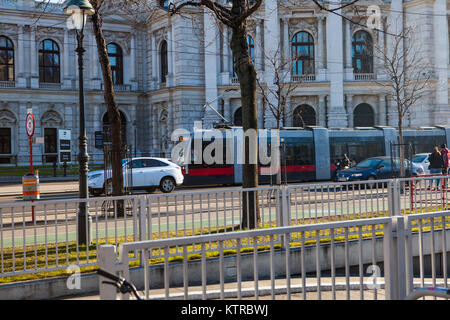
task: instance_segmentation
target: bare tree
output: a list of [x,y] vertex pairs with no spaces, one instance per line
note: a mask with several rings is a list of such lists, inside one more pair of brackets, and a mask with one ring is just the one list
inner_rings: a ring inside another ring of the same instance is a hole
[[403,134],[404,120],[414,105],[428,94],[430,88],[431,70],[430,62],[414,35],[414,27],[404,27],[400,33],[396,36],[388,35],[391,39],[391,45],[385,49],[381,48],[377,45],[374,46],[374,54],[382,60],[382,64],[383,70],[387,77],[387,81],[377,81],[383,92],[393,103],[392,107],[397,115],[398,137],[400,165],[400,176],[405,177],[405,168],[404,164],[405,154]]
[[[244,132],[251,133],[257,135],[257,106],[256,102],[257,74],[254,64],[249,54],[248,49],[247,37],[248,33],[247,23],[247,19],[259,9],[263,1],[259,0],[250,1],[248,0],[230,0],[231,6],[223,5],[221,1],[203,0],[193,0],[191,1],[183,1],[176,3],[170,3],[169,7],[169,11],[171,15],[177,14],[187,7],[201,8],[205,8],[210,12],[222,23],[232,29],[232,35],[230,45],[234,59],[234,69],[238,77],[240,87],[242,110],[242,122]],[[242,174],[242,184],[243,188],[253,188],[258,186],[258,168],[257,163],[251,163],[250,158],[257,158],[258,150],[257,144],[253,145],[249,140],[244,139],[244,160]],[[251,229],[256,228],[260,220],[260,212],[257,191],[250,191],[243,197],[242,218],[242,227]]]
[[[121,125],[121,116],[115,100],[114,88],[110,62],[107,51],[107,46],[103,32],[103,8],[108,5],[105,0],[89,0],[95,11],[91,18],[92,23],[97,46],[98,57],[102,72],[104,93],[104,99],[107,109],[110,126],[110,134],[112,145],[111,151],[112,173],[112,195],[117,196],[123,194],[123,177],[121,153],[122,144]],[[105,181],[105,187],[108,182]]]
[[[262,45],[260,45],[262,51],[265,57],[266,65],[266,70],[269,70],[273,75],[273,83],[267,83],[259,77],[257,79],[257,84],[262,98],[265,104],[265,109],[272,114],[276,122],[277,138],[280,139],[280,130],[283,123],[284,125],[287,115],[287,103],[288,99],[296,88],[299,86],[299,82],[295,82],[290,79],[291,71],[293,66],[299,59],[299,57],[293,57],[291,58],[285,57],[281,60],[281,46],[280,44],[273,54],[266,53],[262,48]],[[276,156],[276,172],[277,176],[276,181],[276,185],[281,185],[281,152],[279,150]],[[272,155],[272,159],[274,159],[274,155]],[[281,149],[281,144],[278,148]]]

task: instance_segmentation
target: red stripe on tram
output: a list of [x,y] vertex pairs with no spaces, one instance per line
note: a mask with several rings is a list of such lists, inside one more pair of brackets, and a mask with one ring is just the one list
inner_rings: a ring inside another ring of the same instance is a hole
[[191,176],[202,176],[206,175],[210,176],[219,175],[233,175],[234,173],[234,169],[233,167],[229,167],[227,168],[209,168],[193,169],[189,169],[188,171],[188,175]]

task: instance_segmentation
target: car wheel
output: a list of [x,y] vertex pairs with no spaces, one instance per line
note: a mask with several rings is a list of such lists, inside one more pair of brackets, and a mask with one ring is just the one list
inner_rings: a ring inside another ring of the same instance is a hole
[[175,180],[171,177],[165,177],[161,180],[160,185],[160,190],[165,193],[169,193],[173,191],[175,188]]

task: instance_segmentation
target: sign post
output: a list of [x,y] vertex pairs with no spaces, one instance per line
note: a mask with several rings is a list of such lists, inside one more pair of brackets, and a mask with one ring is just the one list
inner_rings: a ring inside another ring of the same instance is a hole
[[[31,109],[28,109],[26,119],[26,132],[28,136],[29,143],[30,161],[30,173],[26,175],[23,179],[23,189],[24,199],[31,197],[32,203],[34,198],[39,199],[39,192],[38,188],[39,183],[38,180],[38,176],[33,174],[33,158],[32,141],[35,129],[35,122],[33,114]],[[34,211],[34,207],[32,204],[32,221],[35,222]]]
[[26,123],[26,131],[28,136],[30,152],[30,173],[33,173],[33,167],[32,148],[32,138],[34,134],[35,126],[35,122],[34,117],[30,109],[28,113],[27,112]]

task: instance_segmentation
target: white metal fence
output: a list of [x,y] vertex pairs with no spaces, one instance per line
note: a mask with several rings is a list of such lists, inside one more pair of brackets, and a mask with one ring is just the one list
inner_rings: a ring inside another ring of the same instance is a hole
[[[246,189],[238,188],[165,194],[135,195],[119,197],[92,198],[87,201],[92,218],[90,246],[79,245],[77,209],[82,199],[26,202],[18,202],[10,204],[0,204],[0,277],[61,270],[74,263],[81,267],[97,265],[97,248],[103,244],[117,245],[128,242],[208,235],[216,233],[226,234],[241,231],[242,201],[245,197],[256,196],[253,191],[257,191],[260,212],[258,224],[259,229],[322,223],[353,221],[358,219],[430,213],[445,210],[448,206],[447,187],[436,190],[426,188],[432,178],[415,178],[409,179],[337,183],[319,183]],[[124,215],[118,209],[118,201],[124,201],[126,210]],[[190,253],[201,254],[201,248],[197,246],[190,246]],[[262,238],[258,244],[270,246],[270,238]],[[280,246],[283,239],[276,236],[274,245]],[[159,251],[154,257],[163,258],[164,251]],[[244,242],[241,246],[251,248],[253,243]],[[225,244],[224,250],[233,250],[231,244]],[[180,255],[184,252],[177,247],[174,253]],[[135,256],[136,264],[141,262]]]
[[[144,267],[138,271],[143,274],[143,293],[146,299],[194,299],[259,298],[265,296],[275,299],[281,295],[283,299],[362,299],[404,299],[416,287],[428,285],[448,287],[447,260],[449,243],[447,234],[450,230],[450,211],[406,216],[386,217],[264,229],[231,233],[125,243],[119,245],[117,257],[114,246],[101,246],[99,254],[99,268],[119,275],[130,281],[129,258],[136,254],[142,257]],[[103,283],[104,278],[99,277],[100,299],[116,299],[117,293],[113,286]],[[196,261],[189,258],[192,246],[198,246],[201,252]],[[168,262],[180,254],[174,248],[181,248],[182,256],[176,264]],[[163,259],[149,269],[150,262],[162,253]],[[283,248],[276,248],[275,243],[280,238],[285,240]],[[253,248],[249,254],[242,250],[244,242]],[[261,246],[261,238],[267,238],[270,243],[268,247]],[[216,252],[215,258],[207,257],[208,249]],[[226,256],[226,247],[235,249],[233,253]],[[122,294],[121,299],[129,299],[128,294]],[[227,272],[234,267],[235,273]]]

